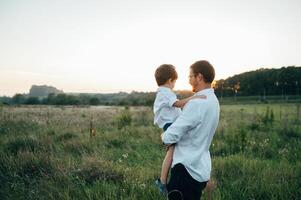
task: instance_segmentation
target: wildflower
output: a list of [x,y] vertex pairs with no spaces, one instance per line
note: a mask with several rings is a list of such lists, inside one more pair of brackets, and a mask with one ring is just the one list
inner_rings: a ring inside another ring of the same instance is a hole
[[125,159],[128,158],[128,154],[126,153],[121,156]]
[[140,184],[140,188],[143,189],[147,188],[146,187],[146,185],[147,184],[144,183]]

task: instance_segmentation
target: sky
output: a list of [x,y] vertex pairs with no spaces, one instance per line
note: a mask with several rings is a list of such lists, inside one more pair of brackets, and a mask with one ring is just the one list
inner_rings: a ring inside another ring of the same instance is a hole
[[283,66],[301,66],[301,0],[254,0],[250,1],[240,0],[180,0],[44,0],[0,0],[0,96],[11,96],[17,93],[28,93],[31,85],[50,85],[67,92],[107,93],[123,91],[127,92],[136,91],[155,91],[157,87],[154,77],[154,73],[157,67],[164,63],[173,64],[177,69],[179,76],[175,89],[179,90],[191,88],[188,83],[189,66],[197,60],[208,60],[215,68],[217,80],[260,68],[279,68]]

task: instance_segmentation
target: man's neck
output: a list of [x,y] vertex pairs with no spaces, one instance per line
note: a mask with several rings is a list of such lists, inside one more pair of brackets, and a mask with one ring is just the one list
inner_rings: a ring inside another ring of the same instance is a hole
[[211,84],[203,84],[205,85],[200,85],[200,86],[196,88],[195,93],[196,93],[202,90],[211,88]]

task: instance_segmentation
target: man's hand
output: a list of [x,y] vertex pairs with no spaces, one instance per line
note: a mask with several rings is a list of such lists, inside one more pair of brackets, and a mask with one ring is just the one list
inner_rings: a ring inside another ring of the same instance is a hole
[[163,137],[164,132],[163,134],[162,132],[161,136],[161,140],[164,145],[165,145],[166,151],[168,151],[169,147],[175,144],[164,144]]

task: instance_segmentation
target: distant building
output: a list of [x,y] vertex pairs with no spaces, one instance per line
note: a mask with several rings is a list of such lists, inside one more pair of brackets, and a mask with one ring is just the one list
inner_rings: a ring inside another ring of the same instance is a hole
[[37,97],[42,98],[46,97],[51,93],[57,94],[64,93],[62,90],[58,90],[58,89],[52,86],[42,85],[40,86],[36,85],[32,85],[31,89],[30,87],[29,96],[32,97]]

